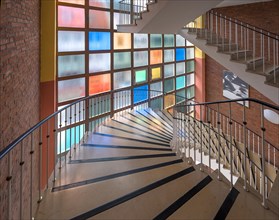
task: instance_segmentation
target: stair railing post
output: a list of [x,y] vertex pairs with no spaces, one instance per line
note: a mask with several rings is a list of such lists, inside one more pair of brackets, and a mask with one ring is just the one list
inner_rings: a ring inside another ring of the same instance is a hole
[[230,144],[230,185],[232,189],[233,187],[233,158],[232,143],[232,123],[231,116],[232,118],[231,102],[229,102],[229,128]]
[[211,135],[210,137],[211,133],[211,125],[210,127],[211,123],[211,115],[210,115],[211,113],[210,108],[208,106],[206,106],[207,110],[207,115],[208,131],[208,144],[209,160],[209,167],[211,170]]
[[133,24],[134,20],[134,10],[133,1],[135,0],[130,0],[130,24]]
[[54,158],[53,162],[54,160],[53,169],[54,169],[53,172],[53,183],[55,183],[56,179],[56,167],[57,157],[57,153],[58,137],[58,113],[55,117],[54,124],[54,131],[53,129],[54,135]]
[[215,26],[216,30],[216,42],[218,46],[218,35],[219,37],[218,32],[218,16],[216,11],[216,22]]
[[[191,143],[190,134],[189,136],[188,151],[188,161],[189,165],[191,162],[190,156],[191,158],[190,153],[190,146],[191,148],[190,143],[191,145],[190,141]],[[189,115],[191,110],[191,102],[189,107],[188,105],[188,109],[187,114]],[[190,132],[190,123],[188,123],[188,129]],[[190,119],[190,115],[189,117],[188,115],[189,119]]]
[[246,113],[246,105],[245,107],[246,101],[243,101],[243,135],[244,151],[244,186],[244,190],[248,191],[247,184],[247,162],[246,164],[247,158],[247,139],[246,134],[247,130]]
[[231,48],[232,36],[231,23],[232,25],[231,17],[229,20],[229,51],[231,51]]
[[239,50],[238,43],[238,25],[236,21],[235,19],[235,40],[237,52],[236,56],[237,54],[237,61],[239,56],[238,51]]
[[261,181],[262,193],[263,199],[262,204],[264,208],[268,208],[266,200],[266,196],[265,179],[265,132],[266,130],[264,126],[264,112],[263,105],[261,105],[261,110],[260,108],[261,114],[261,134],[262,144],[261,142],[262,148],[262,164]]
[[201,155],[201,164],[200,171],[203,171],[203,147],[202,138],[203,140],[202,135],[202,119],[203,121],[202,116],[202,105],[200,105],[200,141]]
[[261,30],[262,44],[262,52],[263,66],[263,74],[265,71],[265,40],[263,32],[263,30]]
[[220,178],[221,162],[220,163],[221,159],[220,152],[221,145],[220,128],[221,123],[220,120],[220,105],[218,102],[217,106],[217,110],[218,112],[217,117],[218,133],[218,174],[217,178],[218,180],[222,179]]
[[271,57],[270,54],[271,56],[270,51],[271,53],[270,46],[270,34],[268,31],[268,38],[267,36],[268,42],[268,46],[267,44],[268,50],[268,59],[267,57],[268,61],[271,61]]
[[[196,121],[197,123],[196,118],[196,105],[194,105],[194,131],[196,131]],[[194,141],[194,164],[196,161],[196,140],[195,135],[193,139]]]
[[36,202],[40,203],[42,199],[41,185],[41,181],[42,175],[41,176],[42,170],[42,143],[43,145],[42,138],[42,124],[39,129],[39,143],[38,160],[38,192],[39,190],[38,201]]
[[256,35],[255,37],[256,31],[254,26],[253,35],[253,70],[255,70],[256,66],[255,68],[255,63],[256,49]]

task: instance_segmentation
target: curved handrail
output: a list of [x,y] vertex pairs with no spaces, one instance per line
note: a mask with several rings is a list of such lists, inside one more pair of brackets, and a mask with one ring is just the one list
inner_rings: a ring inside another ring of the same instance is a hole
[[[89,99],[92,98],[102,95],[110,94],[112,92],[109,92],[105,93],[94,95],[89,96],[78,99],[78,100],[71,103],[53,113],[42,120],[29,129],[13,141],[2,150],[0,152],[0,159],[1,159],[6,155],[18,144],[38,128],[43,125],[43,124],[57,115],[68,108],[76,104]],[[136,91],[144,91],[157,92],[162,94],[163,95],[171,94],[173,93],[166,93],[162,91],[152,90],[137,89]],[[177,97],[184,98],[182,99],[188,100],[187,98],[179,95],[173,94]],[[115,90],[116,93],[119,90]]]

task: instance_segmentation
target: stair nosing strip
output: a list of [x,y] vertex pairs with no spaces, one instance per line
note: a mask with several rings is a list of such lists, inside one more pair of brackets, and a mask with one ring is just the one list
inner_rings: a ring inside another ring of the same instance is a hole
[[158,215],[153,219],[155,220],[161,220],[166,219],[170,216],[192,198],[198,193],[213,180],[212,179],[209,175],[202,180],[188,191],[182,196],[174,202],[168,207],[164,210]]
[[109,202],[102,205],[96,208],[90,210],[82,214],[78,215],[73,218],[70,219],[74,220],[87,219],[112,208],[136,197],[152,190],[168,183],[194,171],[194,167],[190,167],[164,178],[143,187],[127,194]]
[[81,181],[73,183],[67,184],[60,186],[54,187],[52,188],[52,192],[55,192],[69,189],[82,186],[99,182],[109,180],[116,178],[130,175],[142,172],[151,170],[168,166],[180,163],[184,162],[183,161],[182,159],[176,159],[176,160],[164,162],[162,163],[150,165],[151,166],[142,167],[131,170],[115,173],[100,177],[98,177]]

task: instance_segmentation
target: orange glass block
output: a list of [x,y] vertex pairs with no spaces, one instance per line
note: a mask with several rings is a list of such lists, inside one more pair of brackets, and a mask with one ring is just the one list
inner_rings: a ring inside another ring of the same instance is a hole
[[174,105],[175,103],[175,98],[174,94],[168,94],[170,95],[166,95],[164,98],[164,108],[167,108]]
[[109,91],[111,90],[111,78],[110,74],[101,74],[103,75],[98,75],[89,77],[89,95],[92,95]]
[[150,53],[150,63],[151,65],[155,64],[159,64],[162,63],[162,50],[151,50]]
[[122,49],[131,49],[131,34],[129,33],[114,33],[114,48],[115,50]]

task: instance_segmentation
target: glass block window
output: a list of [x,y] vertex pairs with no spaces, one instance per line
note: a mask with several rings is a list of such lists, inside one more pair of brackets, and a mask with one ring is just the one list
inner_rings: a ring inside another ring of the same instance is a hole
[[168,50],[164,50],[164,62],[173,62],[174,60],[174,50],[172,49]]
[[177,35],[176,36],[176,46],[179,47],[184,47],[185,45],[185,38],[181,37],[183,36]]
[[155,67],[157,68],[152,68],[151,71],[151,79],[154,80],[162,78],[161,77],[161,67]]
[[187,56],[186,54],[187,59],[194,59],[195,57],[195,50],[192,46],[191,48],[187,48],[186,50]]
[[111,48],[110,36],[110,32],[89,32],[89,50],[110,50]]
[[134,88],[134,92],[133,90],[134,94],[133,98],[134,100],[134,104],[141,102],[142,102],[148,99],[148,93],[149,95],[148,89],[148,85],[144,85],[139,87]]
[[174,90],[174,79],[172,78],[170,79],[166,79],[164,82],[164,92],[167,93]]
[[110,8],[110,0],[89,0],[89,5],[91,6],[103,8]]
[[141,48],[147,48],[148,46],[148,35],[146,34],[141,34],[135,33],[134,36],[134,48],[138,49]]
[[190,99],[194,98],[195,92],[195,88],[196,87],[192,86],[188,88],[187,89],[187,98]]
[[137,84],[142,83],[147,81],[147,70],[145,69],[141,70],[136,70],[135,73],[135,83]]
[[185,76],[179,76],[181,77],[176,77],[176,87],[177,91],[179,89],[181,89],[185,87]]
[[58,52],[62,52],[79,51],[84,51],[85,49],[85,33],[81,31],[58,31]]
[[160,34],[151,34],[150,37],[150,47],[153,48],[157,48],[162,47],[162,35]]
[[181,61],[185,60],[185,48],[177,48],[176,51],[176,61]]
[[172,34],[165,34],[164,37],[164,47],[174,47],[174,35]]
[[151,65],[155,64],[159,64],[162,63],[162,50],[151,50],[150,53],[150,63]]
[[176,63],[176,75],[180,75],[185,73],[185,63],[183,62],[179,62],[181,63]]
[[179,103],[185,100],[186,96],[186,90],[184,89],[182,90],[180,90],[176,92],[176,103]]
[[162,95],[163,89],[162,81],[158,81],[160,82],[152,83],[150,85],[150,90],[153,91],[158,91],[160,92],[161,90],[161,93],[156,92],[154,93],[150,93],[154,95],[152,96],[151,94],[151,97],[156,97],[154,96]]
[[188,60],[186,66],[187,64],[187,73],[189,73],[195,71],[195,61],[193,60],[189,61]]
[[164,76],[165,78],[169,77],[174,76],[174,70],[175,72],[174,67],[175,67],[174,64],[167,64],[169,65],[164,65]]
[[76,78],[78,79],[74,79],[59,81],[58,84],[58,102],[61,102],[75,99],[80,98],[85,96],[85,78]]
[[58,76],[61,77],[76,75],[83,74],[85,73],[85,56],[83,55],[66,55],[64,56],[58,56]]
[[114,69],[118,69],[129,68],[131,67],[131,52],[117,52],[115,53],[114,54]]
[[114,74],[113,82],[114,86],[114,89],[119,89],[131,86],[131,71],[129,70],[130,71],[116,72]]
[[175,98],[174,94],[168,94],[170,95],[166,95],[164,98],[164,108],[167,108],[172,106],[175,105]]
[[147,66],[148,64],[148,51],[135,51],[134,54],[134,67]]
[[195,77],[194,73],[187,75],[187,86],[193,85],[195,82]]
[[57,0],[60,2],[70,3],[75,4],[84,5],[84,1],[86,0]]
[[115,50],[124,49],[131,49],[131,34],[129,33],[114,33],[114,48]]
[[111,65],[111,58],[110,53],[99,53],[97,54],[90,54],[89,57],[89,72],[92,73],[100,72],[105,71],[110,71]]
[[85,27],[85,19],[84,14],[85,16],[85,10],[81,8],[70,7],[64,6],[58,6],[58,26],[61,27],[81,28],[83,28]]
[[110,74],[101,74],[103,75],[98,75],[89,77],[89,94],[92,95],[104,92],[110,91],[111,89],[111,83]]
[[95,10],[90,10],[89,13],[89,28],[105,29],[109,29],[110,27],[110,12]]
[[163,98],[161,97],[159,98],[157,98],[150,101],[150,107],[154,110],[158,110],[156,109],[160,110],[163,109]]

